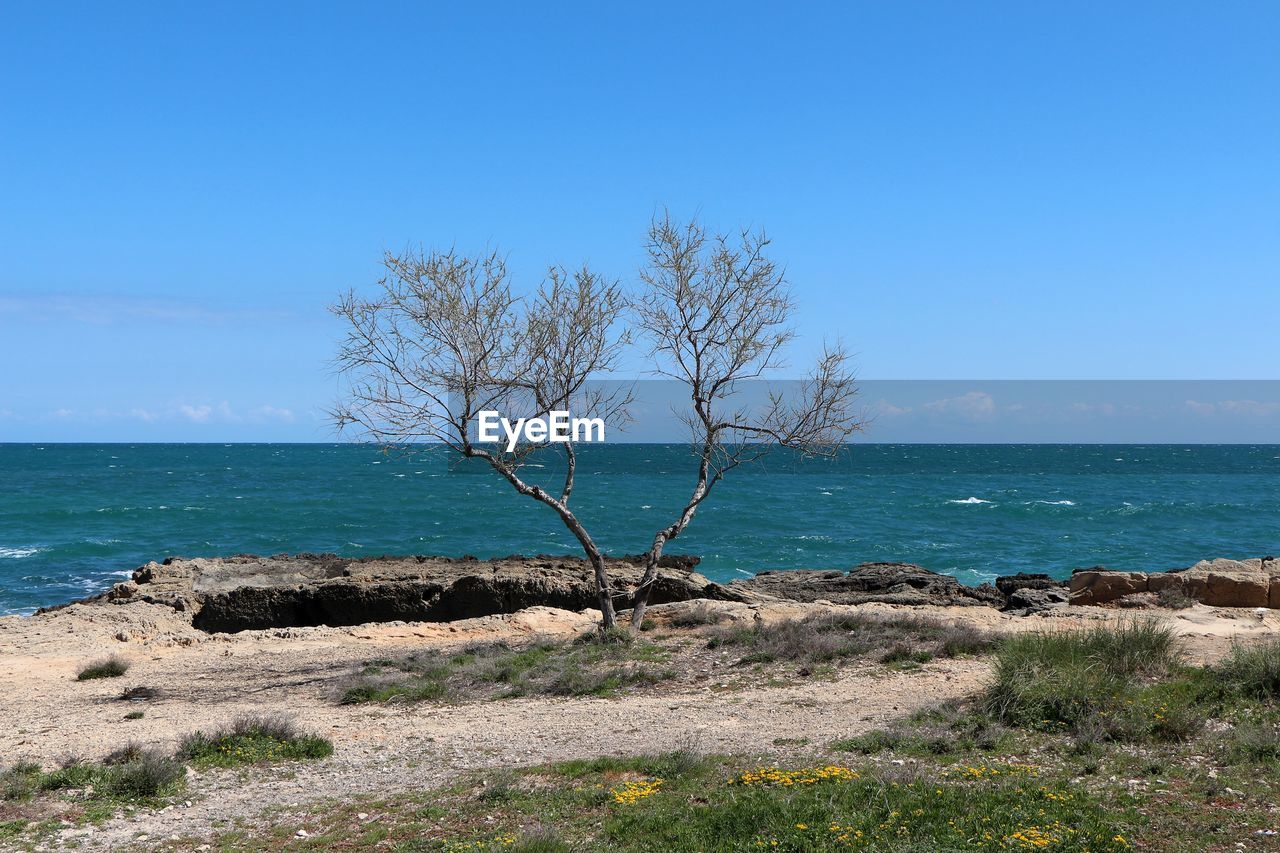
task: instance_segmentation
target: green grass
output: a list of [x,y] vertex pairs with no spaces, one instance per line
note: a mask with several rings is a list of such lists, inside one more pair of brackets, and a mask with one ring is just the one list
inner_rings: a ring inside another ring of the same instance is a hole
[[983,754],[988,755],[1006,752],[1014,740],[1012,730],[983,713],[970,710],[958,703],[948,703],[914,714],[890,729],[878,729],[857,737],[835,741],[829,746],[838,751],[874,755],[888,751],[906,755],[934,757]]
[[230,726],[207,733],[199,731],[185,738],[178,750],[178,757],[196,767],[227,767],[283,761],[312,760],[328,757],[333,751],[332,743],[324,738],[300,733],[290,721],[278,717],[251,715],[237,718]]
[[77,676],[77,681],[85,681],[124,676],[131,664],[120,656],[113,656],[93,662],[81,669]]
[[[373,849],[352,826],[356,812],[378,814],[378,845],[395,849],[698,851],[863,849],[892,851],[1033,849],[1034,839],[1056,838],[1056,850],[1123,851],[1134,813],[1113,807],[1056,779],[1041,778],[1033,768],[997,763],[951,768],[928,776],[841,765],[763,767],[745,760],[680,751],[652,756],[610,757],[466,776],[446,790],[316,805],[300,822],[281,825],[275,839],[234,838],[235,846],[253,850],[303,848],[322,838],[344,849]],[[305,826],[312,837],[302,842],[291,837],[299,826]]]
[[1116,627],[1098,627],[1072,631],[1026,633],[1007,638],[997,649],[994,683],[985,696],[986,709],[1005,724],[1042,727],[1098,725],[1128,715],[1145,686],[1152,684],[1179,668],[1182,657],[1177,640],[1171,629],[1154,622],[1136,621]]
[[455,702],[477,699],[496,699],[527,695],[581,696],[608,696],[630,687],[650,685],[675,677],[674,671],[657,665],[667,662],[670,653],[654,643],[635,639],[628,631],[606,635],[588,634],[572,642],[538,641],[523,647],[513,647],[505,643],[476,644],[457,651],[427,651],[399,660],[379,660],[370,663],[342,693],[340,701],[344,704],[397,700]]
[[1134,810],[1132,836],[1154,850],[1231,849],[1236,842],[1257,843],[1256,830],[1277,827],[1275,800],[1280,791],[1280,699],[1272,686],[1278,642],[1236,646],[1222,662],[1208,667],[1187,666],[1171,633],[1140,622],[1119,627],[1011,638],[998,649],[995,681],[983,695],[914,715],[888,728],[830,744],[833,749],[885,758],[901,755],[919,762],[917,773],[940,772],[961,763],[993,760],[997,756],[1035,756],[1045,779],[1055,779],[1076,791],[1087,791],[1110,808]]

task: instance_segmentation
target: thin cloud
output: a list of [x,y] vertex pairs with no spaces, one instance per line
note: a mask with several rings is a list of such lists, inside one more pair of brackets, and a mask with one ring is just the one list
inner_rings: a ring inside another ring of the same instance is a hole
[[895,405],[887,400],[882,399],[868,406],[869,414],[874,417],[877,416],[899,416],[907,414],[912,411],[911,407],[903,407]]
[[1228,400],[1215,403],[1186,400],[1184,406],[1187,410],[1202,415],[1224,414],[1251,417],[1269,417],[1280,413],[1280,402],[1268,401],[1264,402],[1250,399],[1244,400]]
[[[287,407],[265,404],[254,407],[241,414],[226,400],[216,403],[183,403],[160,407],[135,407],[119,410],[100,408],[85,412],[69,408],[61,408],[49,413],[49,417],[61,420],[72,420],[89,423],[129,419],[149,424],[166,423],[186,423],[199,425],[214,424],[235,424],[292,423],[296,421],[295,413]],[[16,417],[14,412],[0,410],[0,417]]]
[[206,405],[197,406],[183,405],[178,408],[179,413],[184,417],[189,420],[196,423],[207,423],[213,412],[213,407]]
[[971,391],[960,396],[939,400],[925,404],[924,409],[934,413],[952,415],[968,420],[988,420],[993,417],[997,409],[995,401],[991,395],[985,392],[977,391]]

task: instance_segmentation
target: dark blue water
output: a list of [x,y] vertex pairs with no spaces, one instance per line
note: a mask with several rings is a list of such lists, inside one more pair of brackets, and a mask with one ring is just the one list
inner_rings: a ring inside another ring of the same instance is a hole
[[[1280,554],[1280,446],[930,445],[858,445],[837,460],[801,462],[781,456],[725,479],[671,552],[701,554],[706,575],[722,581],[768,568],[841,568],[869,560],[910,560],[974,583],[1021,570],[1066,574],[1074,567],[1098,564],[1139,571],[1184,566],[1204,557]],[[354,445],[0,445],[0,613],[24,612],[105,589],[144,562],[165,557],[320,551],[351,555],[422,554],[497,556],[515,553],[578,553],[577,544],[548,509],[516,494],[490,471],[451,468],[439,453],[399,459]],[[681,445],[608,445],[583,447],[574,502],[602,547],[615,554],[640,552],[686,497],[694,475],[688,449]],[[529,473],[552,480],[557,472],[550,461]]]

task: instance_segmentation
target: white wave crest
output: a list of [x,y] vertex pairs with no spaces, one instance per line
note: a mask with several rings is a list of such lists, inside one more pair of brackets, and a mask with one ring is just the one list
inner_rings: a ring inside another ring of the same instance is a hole
[[971,497],[964,499],[948,500],[947,503],[952,504],[967,505],[990,504],[990,501],[971,496]]
[[22,559],[39,553],[43,549],[35,548],[0,548],[0,559]]
[[1036,504],[1056,506],[1076,506],[1075,502],[1070,500],[1060,500],[1056,501],[1036,500]]

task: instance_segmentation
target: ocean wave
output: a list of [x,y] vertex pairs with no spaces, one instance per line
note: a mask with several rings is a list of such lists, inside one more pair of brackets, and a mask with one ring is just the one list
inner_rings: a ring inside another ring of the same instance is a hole
[[990,504],[993,502],[972,496],[965,499],[959,499],[949,500],[946,502],[950,504],[969,505]]
[[1037,500],[1031,503],[1043,505],[1058,506],[1075,506],[1075,501],[1067,500],[1050,501],[1044,500]]
[[20,559],[32,556],[41,552],[44,549],[36,548],[4,548],[0,547],[0,559]]

